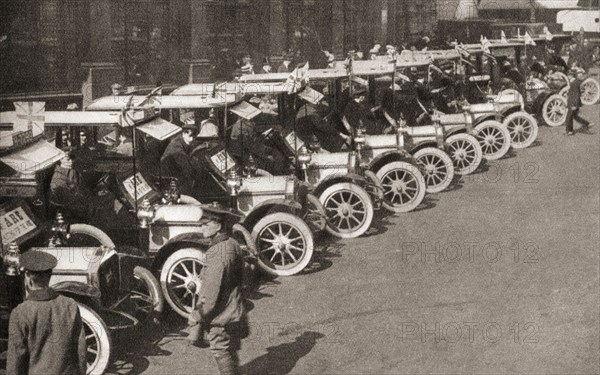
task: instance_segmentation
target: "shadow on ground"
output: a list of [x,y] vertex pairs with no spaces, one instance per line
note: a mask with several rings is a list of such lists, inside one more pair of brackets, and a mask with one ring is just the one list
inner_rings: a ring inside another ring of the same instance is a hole
[[303,333],[292,342],[278,345],[266,348],[267,352],[245,364],[241,368],[241,373],[250,375],[254,374],[259,375],[281,375],[290,373],[294,368],[299,360],[310,352],[314,347],[317,341],[325,336],[321,333],[312,331],[308,331]]

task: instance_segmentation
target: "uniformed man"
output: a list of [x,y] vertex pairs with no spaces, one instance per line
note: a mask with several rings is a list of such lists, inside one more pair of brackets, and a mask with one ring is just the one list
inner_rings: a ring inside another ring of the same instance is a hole
[[216,361],[221,375],[239,375],[239,363],[238,352],[241,346],[241,339],[248,335],[248,324],[243,303],[242,286],[244,267],[244,255],[238,243],[233,238],[216,244],[206,251],[206,264],[201,271],[202,285],[199,302],[189,319],[189,324],[193,326],[197,324],[204,327],[211,352]]
[[49,286],[52,270],[57,264],[57,260],[53,255],[38,251],[29,251],[20,256],[20,264],[25,271],[25,284],[27,295],[25,301],[14,309],[10,315],[9,328],[9,343],[7,359],[7,374],[86,374],[86,343],[81,316],[76,302],[70,298],[60,295]]
[[181,193],[187,195],[192,195],[194,188],[196,178],[203,178],[197,175],[198,171],[197,165],[192,158],[192,152],[195,146],[195,140],[198,133],[198,129],[194,121],[186,121],[182,127],[182,132],[170,141],[160,160],[162,176],[176,178],[178,181],[178,187]]

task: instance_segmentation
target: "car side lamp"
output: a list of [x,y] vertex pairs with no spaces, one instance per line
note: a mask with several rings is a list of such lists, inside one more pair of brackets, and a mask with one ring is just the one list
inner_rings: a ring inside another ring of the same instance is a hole
[[355,131],[354,142],[356,149],[359,153],[363,149],[366,142],[366,131],[364,127],[363,126],[359,126]]
[[53,246],[60,246],[64,245],[66,240],[70,238],[69,228],[66,222],[62,213],[61,212],[57,212],[55,219],[52,224],[51,231],[52,235],[49,242]]
[[309,146],[310,150],[316,153],[320,152],[321,150],[321,145],[319,140],[316,135],[313,134],[309,143]]
[[137,217],[139,224],[140,228],[144,229],[148,228],[148,224],[154,219],[155,212],[150,202],[147,198],[144,198],[142,202],[139,206],[137,212]]
[[298,154],[298,162],[302,170],[307,170],[310,163],[312,159],[311,155],[306,146],[304,146],[304,145],[300,147]]
[[5,267],[5,272],[6,276],[17,276],[19,273],[20,264],[19,259],[20,253],[19,248],[15,242],[11,242],[8,246],[6,253],[3,256],[3,263]]
[[163,199],[162,199],[165,204],[175,204],[179,203],[180,197],[180,192],[178,188],[176,180],[171,180],[169,184],[169,187],[164,191],[163,195]]
[[249,177],[255,177],[258,169],[256,164],[255,160],[251,154],[248,158],[248,160],[246,166],[246,170]]
[[226,183],[230,196],[235,197],[239,194],[239,191],[241,187],[242,183],[241,177],[234,168],[230,170],[227,176]]

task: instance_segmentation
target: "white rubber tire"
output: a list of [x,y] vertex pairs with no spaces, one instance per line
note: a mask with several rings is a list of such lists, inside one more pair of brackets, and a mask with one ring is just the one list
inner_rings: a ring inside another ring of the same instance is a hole
[[474,128],[474,135],[479,142],[483,153],[483,158],[489,161],[497,160],[506,155],[510,148],[510,134],[507,128],[500,122],[493,120],[489,120],[481,123]]
[[110,362],[112,344],[109,330],[107,325],[98,314],[89,307],[83,304],[78,303],[79,310],[82,320],[86,338],[87,349],[91,354],[94,350],[96,355],[93,361],[88,363],[86,374],[91,375],[99,375],[104,374]]
[[[262,217],[254,226],[251,235],[255,242],[258,255],[258,265],[267,273],[278,276],[292,276],[302,271],[311,261],[314,249],[314,242],[312,232],[306,223],[295,215],[283,212],[275,212]],[[280,248],[275,248],[276,244],[281,244],[284,248],[282,252]],[[292,259],[291,263],[287,264],[285,262],[286,257]],[[290,244],[277,242],[279,238]]]
[[425,171],[424,177],[426,184],[426,193],[437,193],[445,190],[452,182],[454,178],[454,167],[452,159],[446,152],[434,147],[426,147],[416,152],[413,156],[420,165],[424,167]]
[[450,155],[453,161],[454,169],[455,174],[462,175],[468,175],[476,171],[483,159],[483,155],[480,144],[474,136],[464,133],[458,133],[447,138],[446,143]]
[[[370,227],[374,216],[374,206],[370,196],[362,187],[350,182],[340,182],[330,186],[322,192],[319,198],[327,214],[327,223],[326,228],[327,232],[336,237],[341,238],[355,238],[360,236],[366,232]],[[347,224],[345,227],[344,222]]]
[[[401,161],[395,161],[382,166],[376,173],[377,178],[381,183],[384,189],[382,204],[386,209],[395,213],[400,213],[409,212],[417,208],[424,199],[426,191],[426,185],[425,180],[418,167],[409,163]],[[408,195],[408,199],[404,200],[404,195]]]
[[538,124],[536,119],[531,115],[523,111],[519,111],[507,116],[503,123],[508,130],[511,138],[511,147],[518,149],[522,149],[530,146],[537,139],[538,133]]

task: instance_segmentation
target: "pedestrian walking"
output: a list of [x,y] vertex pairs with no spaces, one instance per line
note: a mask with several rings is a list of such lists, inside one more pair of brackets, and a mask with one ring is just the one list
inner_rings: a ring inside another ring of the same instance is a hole
[[581,106],[580,89],[581,83],[584,79],[584,70],[580,68],[574,68],[572,72],[574,77],[570,84],[567,100],[567,105],[568,109],[566,121],[566,135],[574,135],[573,121],[577,121],[582,125],[581,132],[585,133],[589,131],[589,127],[593,125],[579,115],[579,110]]
[[9,336],[7,360],[7,374],[15,375],[28,374],[86,374],[86,344],[82,321],[77,304],[73,299],[60,295],[49,286],[52,270],[57,264],[57,259],[52,255],[44,252],[31,250],[20,256],[20,266],[25,269],[25,285],[27,296],[24,302],[16,307],[10,315],[9,328]]
[[242,284],[244,268],[244,256],[242,250],[237,242],[230,238],[209,248],[206,253],[206,263],[201,272],[202,287],[198,304],[190,316],[188,323],[192,326],[193,338],[199,344],[206,340],[219,369],[220,375],[239,375],[239,363],[238,352],[241,347],[241,339],[248,335],[248,325],[245,308],[243,303]]

